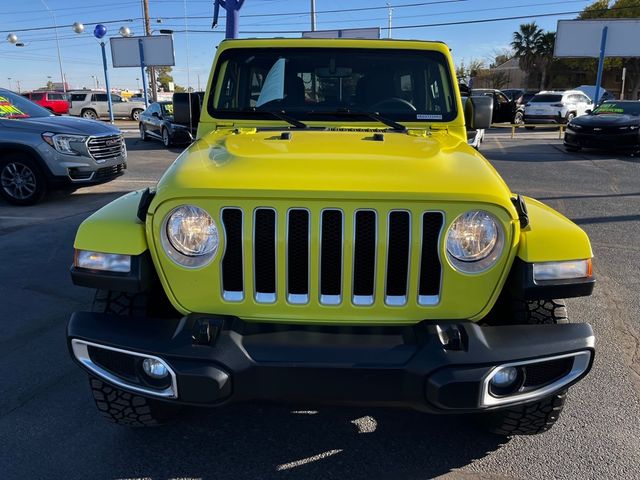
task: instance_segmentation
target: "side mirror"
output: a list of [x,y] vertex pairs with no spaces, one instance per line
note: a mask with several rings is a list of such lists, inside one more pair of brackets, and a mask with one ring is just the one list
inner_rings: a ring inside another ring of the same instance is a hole
[[465,103],[464,107],[465,121],[467,128],[472,129],[487,129],[491,127],[494,103],[492,97],[484,96],[480,96],[476,97],[469,97]]
[[174,93],[173,98],[173,117],[175,123],[188,126],[194,131],[197,127],[200,119],[201,107],[201,96],[197,93]]

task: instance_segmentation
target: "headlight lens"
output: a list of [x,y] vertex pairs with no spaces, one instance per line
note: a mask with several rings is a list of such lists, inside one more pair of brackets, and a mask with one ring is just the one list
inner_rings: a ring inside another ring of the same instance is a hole
[[190,205],[183,205],[173,210],[166,218],[162,236],[164,249],[172,259],[183,266],[194,267],[201,267],[214,258],[219,244],[219,236],[218,229],[214,221],[206,211],[196,206]]
[[491,267],[498,259],[502,251],[504,243],[504,234],[498,221],[489,212],[479,211],[469,211],[456,218],[449,228],[446,241],[447,254],[454,267],[466,273],[477,273]]
[[81,150],[74,148],[74,144],[84,144],[88,137],[80,135],[57,134],[49,133],[50,132],[42,134],[42,137],[48,144],[61,153],[72,155],[81,155]]

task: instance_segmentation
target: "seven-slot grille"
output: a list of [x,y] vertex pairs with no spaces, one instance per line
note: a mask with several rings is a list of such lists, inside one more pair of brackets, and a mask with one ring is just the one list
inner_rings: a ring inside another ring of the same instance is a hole
[[[221,215],[226,241],[225,251],[221,261],[223,299],[227,301],[242,301],[249,295],[258,303],[275,303],[282,294],[288,304],[301,305],[316,302],[329,306],[349,302],[355,306],[369,306],[380,300],[389,306],[404,306],[414,298],[418,305],[426,306],[438,304],[440,294],[442,268],[438,251],[439,239],[444,219],[442,213],[430,211],[418,213],[398,209],[384,213],[386,221],[380,222],[380,213],[371,209],[355,210],[352,219],[346,219],[343,210],[330,208],[322,210],[314,222],[311,212],[304,208],[292,208],[282,213],[272,208],[260,207],[248,213],[239,208],[223,208]],[[282,240],[285,244],[285,271],[278,271],[278,243]],[[409,291],[410,270],[419,268],[417,291]],[[412,240],[419,243],[419,262],[411,264]],[[245,262],[248,257],[253,258],[253,276],[245,280]],[[285,292],[278,292],[278,275],[285,275]],[[413,215],[420,215],[418,231],[412,232]],[[385,256],[379,255],[379,250],[385,247]],[[376,292],[377,284],[382,286],[383,292]],[[383,275],[384,281],[378,284],[377,277]],[[311,275],[318,275],[317,282],[312,281]],[[319,258],[312,258],[312,251],[316,251]],[[352,222],[351,228],[346,228],[345,222]],[[279,232],[284,232],[284,238],[279,238]],[[345,292],[345,283],[351,287]],[[344,282],[348,274],[350,281]],[[347,265],[345,257],[350,259]]]
[[120,155],[124,152],[125,148],[124,140],[122,135],[110,135],[112,136],[95,137],[91,137],[87,143],[89,152],[94,159],[98,162],[104,161],[108,159],[116,157]]

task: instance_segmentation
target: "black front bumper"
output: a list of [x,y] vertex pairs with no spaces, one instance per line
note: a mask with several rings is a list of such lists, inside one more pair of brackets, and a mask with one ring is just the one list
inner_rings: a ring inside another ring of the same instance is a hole
[[564,144],[569,147],[588,148],[611,150],[637,150],[640,146],[640,136],[638,132],[618,133],[585,133],[567,130],[565,133]]
[[[265,400],[320,404],[359,404],[408,407],[433,412],[468,412],[500,407],[480,401],[487,388],[487,376],[497,365],[582,352],[583,369],[561,387],[565,388],[586,376],[593,360],[593,333],[589,324],[481,327],[470,322],[444,323],[423,322],[417,325],[398,327],[299,326],[245,322],[236,318],[211,315],[190,315],[181,319],[144,319],[81,312],[73,314],[68,325],[67,336],[72,357],[84,368],[105,380],[148,397],[192,405],[220,405],[231,402]],[[156,395],[163,387],[145,381],[140,367],[143,355],[155,356],[165,361],[175,375],[175,395]],[[560,360],[554,364],[541,362],[527,375],[553,386],[551,375]],[[93,353],[88,360],[77,353],[79,344]],[[525,403],[531,399],[509,403]]]

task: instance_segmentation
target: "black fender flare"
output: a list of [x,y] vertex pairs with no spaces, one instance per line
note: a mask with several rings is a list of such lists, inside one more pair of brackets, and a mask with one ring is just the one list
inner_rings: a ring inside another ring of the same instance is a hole
[[48,179],[53,178],[53,174],[50,170],[48,166],[40,154],[35,148],[28,145],[6,142],[0,142],[0,159],[5,153],[12,152],[24,152],[28,154],[35,161],[36,161],[41,170]]

